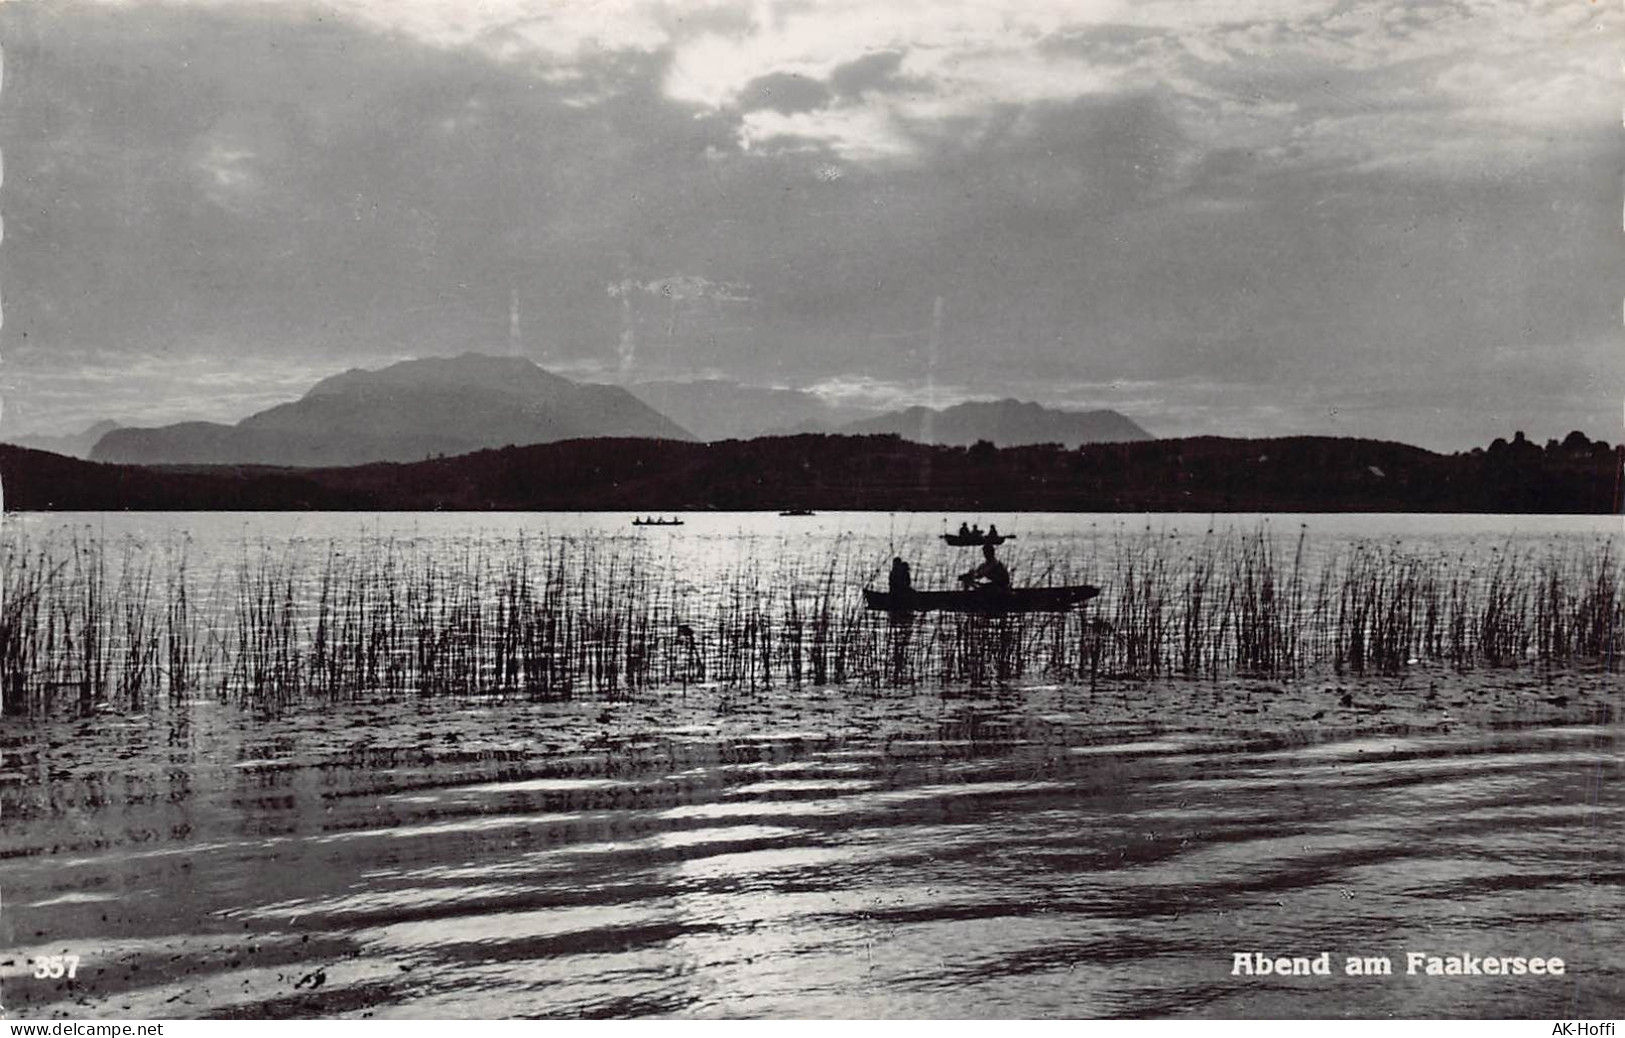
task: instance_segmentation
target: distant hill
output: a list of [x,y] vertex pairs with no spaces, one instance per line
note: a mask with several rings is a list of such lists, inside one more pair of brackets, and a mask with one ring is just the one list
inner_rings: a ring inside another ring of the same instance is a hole
[[1209,438],[1087,445],[1074,451],[1044,446],[1005,448],[928,446],[889,436],[854,437],[811,435],[710,444],[649,439],[581,440],[499,449],[414,463],[299,470],[240,467],[156,468],[91,463],[0,445],[8,509],[115,509],[622,510],[641,513],[707,509],[839,508],[902,511],[1434,512],[1610,514],[1620,508],[1620,474],[1625,448],[1579,442],[1540,448],[1522,442],[1450,457],[1397,443],[1322,437],[1240,440]]
[[804,431],[828,431],[846,423],[875,415],[875,409],[833,407],[815,394],[803,390],[749,386],[723,379],[688,381],[650,381],[630,385],[626,388],[646,404],[677,422],[703,440],[711,442]]
[[370,507],[370,498],[319,485],[306,477],[306,471],[219,467],[186,470],[97,463],[0,443],[0,471],[4,476],[4,503],[7,511],[144,511],[159,510],[244,511],[352,510]]
[[1054,409],[1033,403],[1007,399],[993,402],[967,402],[940,410],[917,407],[847,424],[838,431],[853,435],[893,434],[917,443],[968,446],[984,439],[999,447],[1008,447],[1054,443],[1070,448],[1090,443],[1149,441],[1153,437],[1136,423],[1114,410],[1077,412]]
[[77,433],[61,435],[11,434],[0,433],[0,442],[77,458],[88,458],[94,445],[105,434],[121,427],[120,423],[104,419]]
[[193,422],[152,429],[119,428],[102,437],[91,453],[92,460],[140,464],[246,464],[301,467],[356,465],[378,461],[406,462],[509,445],[526,445],[581,438],[628,437],[692,440],[692,434],[619,387],[578,383],[546,371],[525,358],[464,354],[458,357],[409,360],[375,372],[355,369],[322,380],[299,400],[261,411],[233,425]]

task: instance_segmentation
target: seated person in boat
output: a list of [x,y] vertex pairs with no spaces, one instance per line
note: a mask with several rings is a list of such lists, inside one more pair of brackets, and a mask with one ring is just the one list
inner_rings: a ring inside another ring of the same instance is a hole
[[990,524],[987,533],[987,540],[996,540],[999,536],[997,530],[996,524]]
[[992,544],[983,544],[984,562],[979,566],[958,578],[969,589],[993,591],[1008,591],[1010,587],[1010,578],[1008,570],[1002,562],[996,558],[995,549]]
[[893,595],[909,593],[913,591],[910,566],[899,557],[894,557],[889,576],[889,590]]
[[971,536],[970,528],[966,522],[962,521],[956,536],[963,538],[967,538]]

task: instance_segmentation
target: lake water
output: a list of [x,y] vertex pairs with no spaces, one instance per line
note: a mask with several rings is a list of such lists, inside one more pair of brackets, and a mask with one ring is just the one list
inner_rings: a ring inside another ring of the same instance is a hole
[[683,526],[633,528],[631,513],[226,513],[60,513],[7,514],[4,527],[14,534],[80,536],[112,545],[160,546],[183,540],[197,563],[234,563],[246,546],[308,546],[314,551],[333,543],[353,545],[383,540],[461,552],[472,542],[501,543],[520,538],[588,536],[623,546],[642,545],[654,557],[703,576],[744,559],[767,562],[789,558],[816,567],[838,542],[873,560],[873,571],[880,575],[893,554],[904,554],[928,571],[961,569],[976,553],[947,547],[939,538],[966,520],[1016,537],[1000,549],[1015,576],[1040,576],[1059,560],[1085,560],[1107,554],[1115,540],[1171,535],[1195,543],[1208,532],[1265,531],[1289,548],[1302,531],[1315,551],[1336,550],[1355,540],[1441,552],[1584,542],[1625,534],[1625,522],[1616,516],[1373,514],[1202,514],[976,513],[972,514],[825,512],[806,518],[757,512],[682,513]]
[[[265,715],[208,700],[144,713],[0,720],[0,1000],[12,1017],[567,1016],[1390,1016],[1575,1017],[1616,1015],[1625,998],[1625,744],[1617,675],[1585,668],[1452,669],[1422,664],[1396,677],[1053,682],[1037,677],[989,688],[694,687],[555,702],[383,697]],[[193,561],[231,563],[246,541],[311,548],[390,536],[454,552],[470,539],[593,533],[695,578],[743,566],[810,568],[836,544],[878,568],[900,547],[929,575],[964,564],[937,540],[945,517],[689,515],[683,528],[631,532],[628,515],[479,515],[75,515],[7,517],[10,534],[69,530],[107,542],[154,546],[189,537]],[[1290,543],[1305,523],[1315,552],[1341,551],[1357,540],[1444,554],[1585,543],[1619,531],[1616,518],[1269,516],[1269,528]],[[1019,577],[1063,564],[1084,575],[1112,537],[1144,536],[1144,516],[978,516],[1019,537],[1006,550]],[[1406,976],[1406,954],[1563,958],[1562,977]],[[1331,955],[1333,977],[1236,977],[1234,954]],[[1154,517],[1153,535],[1201,538],[1213,524],[1260,528],[1262,517]],[[1388,957],[1393,976],[1344,976],[1346,957]],[[74,979],[31,976],[55,955],[78,956]]]

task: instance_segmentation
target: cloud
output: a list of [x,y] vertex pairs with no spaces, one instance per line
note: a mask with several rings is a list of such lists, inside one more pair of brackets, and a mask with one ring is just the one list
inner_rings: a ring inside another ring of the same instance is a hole
[[750,86],[782,75],[827,86],[832,101],[819,109],[810,86],[795,106],[746,117],[741,135],[753,147],[777,138],[823,144],[849,160],[885,162],[920,153],[912,138],[933,124],[954,130],[997,119],[1005,108],[1158,92],[1189,137],[1211,146],[1245,144],[1297,165],[1408,165],[1418,173],[1469,170],[1505,156],[1498,134],[1550,134],[1553,126],[1597,126],[1612,102],[1610,12],[1539,0],[1523,3],[1322,4],[1309,2],[1196,4],[1143,3],[965,5],[933,3],[888,6],[835,4],[753,24],[749,30],[676,39],[666,89],[671,97],[716,109],[761,107]]
[[[589,4],[566,4],[525,0],[390,0],[385,4],[374,0],[329,0],[334,9],[360,22],[405,35],[423,43],[444,48],[472,47],[503,57],[572,58],[589,51],[654,50],[668,43],[673,22],[682,16],[677,8],[632,0],[596,0]],[[705,11],[705,4],[696,2],[690,6],[698,13]]]
[[[9,352],[5,368],[5,426],[10,432],[25,431],[54,435],[76,432],[101,420],[114,419],[124,424],[152,426],[196,419],[231,423],[252,412],[299,397],[318,380],[335,372],[329,362],[289,363],[286,359],[244,356],[229,365],[200,364],[191,356],[137,355],[100,351],[72,356],[60,355],[17,358]],[[402,357],[379,357],[379,367]]]
[[761,109],[746,113],[741,121],[740,144],[746,152],[776,154],[804,152],[816,155],[827,153],[855,162],[874,163],[916,157],[920,152],[919,144],[891,113],[881,108],[850,107],[839,110],[798,111],[788,113],[770,109]]
[[[529,0],[335,0],[320,9],[295,0],[196,0],[196,9],[264,19],[279,8],[289,18],[336,17],[440,49],[484,55],[560,87],[575,86],[573,104],[591,104],[618,88],[601,74],[606,56],[659,57],[665,98],[706,110],[742,113],[737,139],[748,147],[821,145],[852,161],[892,162],[920,152],[913,139],[998,119],[1005,108],[1159,92],[1186,135],[1211,147],[1245,145],[1296,165],[1407,165],[1415,171],[1452,172],[1497,161],[1510,150],[1497,136],[1548,135],[1561,148],[1573,138],[1552,128],[1597,126],[1615,107],[1613,62],[1618,13],[1606,5],[1550,0],[1355,0],[1235,0],[1222,4],[1191,4],[1182,0],[1098,0],[1067,5],[1033,0],[875,2],[834,0],[813,4],[623,0],[568,4]],[[117,0],[113,6],[135,9],[153,6]]]
[[969,387],[955,384],[941,385],[881,379],[863,376],[837,376],[810,384],[804,389],[831,407],[861,409],[875,411],[899,410],[919,406],[939,409],[968,401],[997,399],[995,394],[979,393]]
[[905,55],[900,51],[880,51],[867,54],[832,69],[829,76],[830,87],[839,95],[845,98],[856,98],[871,90],[891,91],[911,85],[906,81],[900,80],[898,74]]
[[1616,416],[1621,360],[1600,348],[1617,330],[1617,92],[1608,39],[1613,8],[1550,2],[1175,2],[711,4],[593,3],[101,3],[0,4],[8,70],[0,133],[6,144],[6,241],[0,255],[13,400],[38,399],[93,419],[106,384],[93,371],[123,372],[132,357],[173,358],[175,387],[139,376],[152,408],[178,414],[246,403],[252,394],[209,397],[205,375],[242,371],[283,393],[277,370],[303,375],[398,356],[509,348],[516,312],[525,353],[558,370],[654,376],[708,370],[763,384],[819,385],[898,401],[922,390],[1067,401],[1059,386],[1117,385],[1158,431],[1306,430],[1336,407],[1340,429],[1431,442],[1477,441],[1563,413]]
[[784,115],[825,107],[832,95],[831,89],[818,82],[792,73],[774,73],[749,82],[741,91],[739,106],[746,111],[767,108]]

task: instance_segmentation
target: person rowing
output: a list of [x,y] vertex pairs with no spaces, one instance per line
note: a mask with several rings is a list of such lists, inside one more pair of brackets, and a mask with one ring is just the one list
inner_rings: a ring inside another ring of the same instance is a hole
[[997,559],[994,544],[983,544],[984,561],[981,565],[959,577],[960,582],[968,589],[988,591],[1008,591],[1010,587],[1010,575],[1005,565]]

